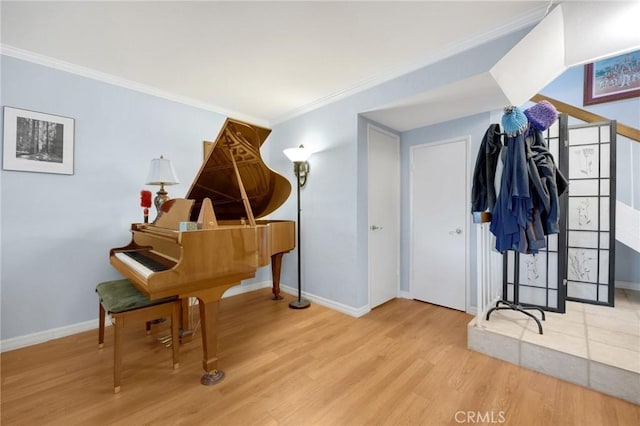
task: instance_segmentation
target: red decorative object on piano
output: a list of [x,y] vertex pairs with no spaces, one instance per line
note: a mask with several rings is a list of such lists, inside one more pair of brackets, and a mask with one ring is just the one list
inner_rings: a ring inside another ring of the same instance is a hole
[[141,198],[141,207],[145,208],[144,209],[143,211],[144,217],[144,223],[148,223],[149,209],[151,207],[152,203],[152,195],[151,191],[145,190],[141,190],[140,194]]

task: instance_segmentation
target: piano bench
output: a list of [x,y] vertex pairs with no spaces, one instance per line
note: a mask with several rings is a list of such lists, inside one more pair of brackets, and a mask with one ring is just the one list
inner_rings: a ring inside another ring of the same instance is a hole
[[172,352],[174,369],[179,368],[179,356],[178,352],[179,340],[178,332],[179,328],[180,300],[176,297],[165,298],[151,301],[126,279],[103,282],[95,286],[99,297],[99,329],[98,344],[101,349],[104,345],[105,313],[111,314],[114,327],[114,393],[118,393],[120,389],[121,363],[122,352],[121,347],[121,334],[124,327],[133,323],[138,324],[143,321],[147,322],[147,331],[149,322],[158,318],[171,317]]

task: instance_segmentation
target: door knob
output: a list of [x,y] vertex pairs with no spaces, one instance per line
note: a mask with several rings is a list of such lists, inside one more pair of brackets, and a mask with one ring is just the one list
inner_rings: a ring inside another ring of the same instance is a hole
[[370,228],[372,231],[381,230],[384,228],[382,227],[380,227],[376,225],[371,225]]

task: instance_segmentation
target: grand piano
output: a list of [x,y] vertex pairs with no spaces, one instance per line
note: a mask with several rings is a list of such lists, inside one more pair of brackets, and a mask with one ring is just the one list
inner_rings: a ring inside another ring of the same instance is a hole
[[[170,200],[163,205],[156,220],[152,224],[134,223],[131,227],[132,239],[128,245],[110,250],[110,263],[151,300],[175,295],[185,301],[192,297],[198,300],[202,337],[204,375],[200,383],[212,385],[224,379],[224,373],[218,368],[217,349],[217,319],[220,299],[226,290],[255,275],[257,268],[271,263],[273,283],[273,299],[281,299],[279,286],[282,256],[294,248],[295,221],[259,220],[284,204],[292,189],[288,180],[267,167],[260,156],[260,148],[271,130],[232,119],[226,119],[185,198]],[[180,231],[182,222],[198,223],[196,230]],[[183,328],[186,319],[183,313]]]

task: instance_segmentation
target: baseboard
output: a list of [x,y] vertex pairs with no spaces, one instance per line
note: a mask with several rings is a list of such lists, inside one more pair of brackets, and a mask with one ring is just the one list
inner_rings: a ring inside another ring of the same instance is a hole
[[1,340],[0,343],[0,352],[4,352],[41,343],[51,340],[91,330],[98,329],[98,318],[92,320],[52,329],[7,339]]
[[640,283],[635,282],[619,281],[615,281],[615,288],[627,289],[629,290],[640,291]]
[[471,315],[476,316],[477,314],[477,306],[469,305],[468,307],[467,305],[466,313]]
[[[87,331],[98,329],[98,318],[84,322],[70,325],[7,339],[0,340],[0,353],[42,343],[51,340]],[[320,305],[357,318],[362,316],[371,311],[367,305],[359,308],[355,308],[345,305],[317,296],[303,292],[303,296],[311,301]],[[256,283],[238,285],[231,288],[224,293],[223,298],[225,298],[273,286],[270,280]],[[290,287],[281,285],[281,290],[286,293],[292,295],[297,295],[297,289]],[[106,326],[110,325],[108,320]]]
[[[355,308],[320,297],[303,291],[302,296],[310,301],[331,309],[357,318],[367,314],[370,310],[368,304],[359,308]],[[281,285],[280,287],[282,291],[293,296],[297,296],[297,288],[288,287],[288,286]]]
[[398,296],[399,298],[408,299],[413,299],[409,291],[400,291]]
[[272,287],[272,281],[263,281],[255,283],[247,284],[242,284],[234,286],[229,289],[223,294],[222,298],[226,298],[253,291],[261,289],[266,288]]
[[[97,329],[99,325],[97,318],[92,320],[48,330],[2,340],[0,342],[0,353],[25,347],[45,342],[51,340],[83,332]],[[236,285],[225,292],[222,298],[225,298],[273,286],[270,280],[256,283]],[[110,326],[110,321],[107,321],[105,325]]]

